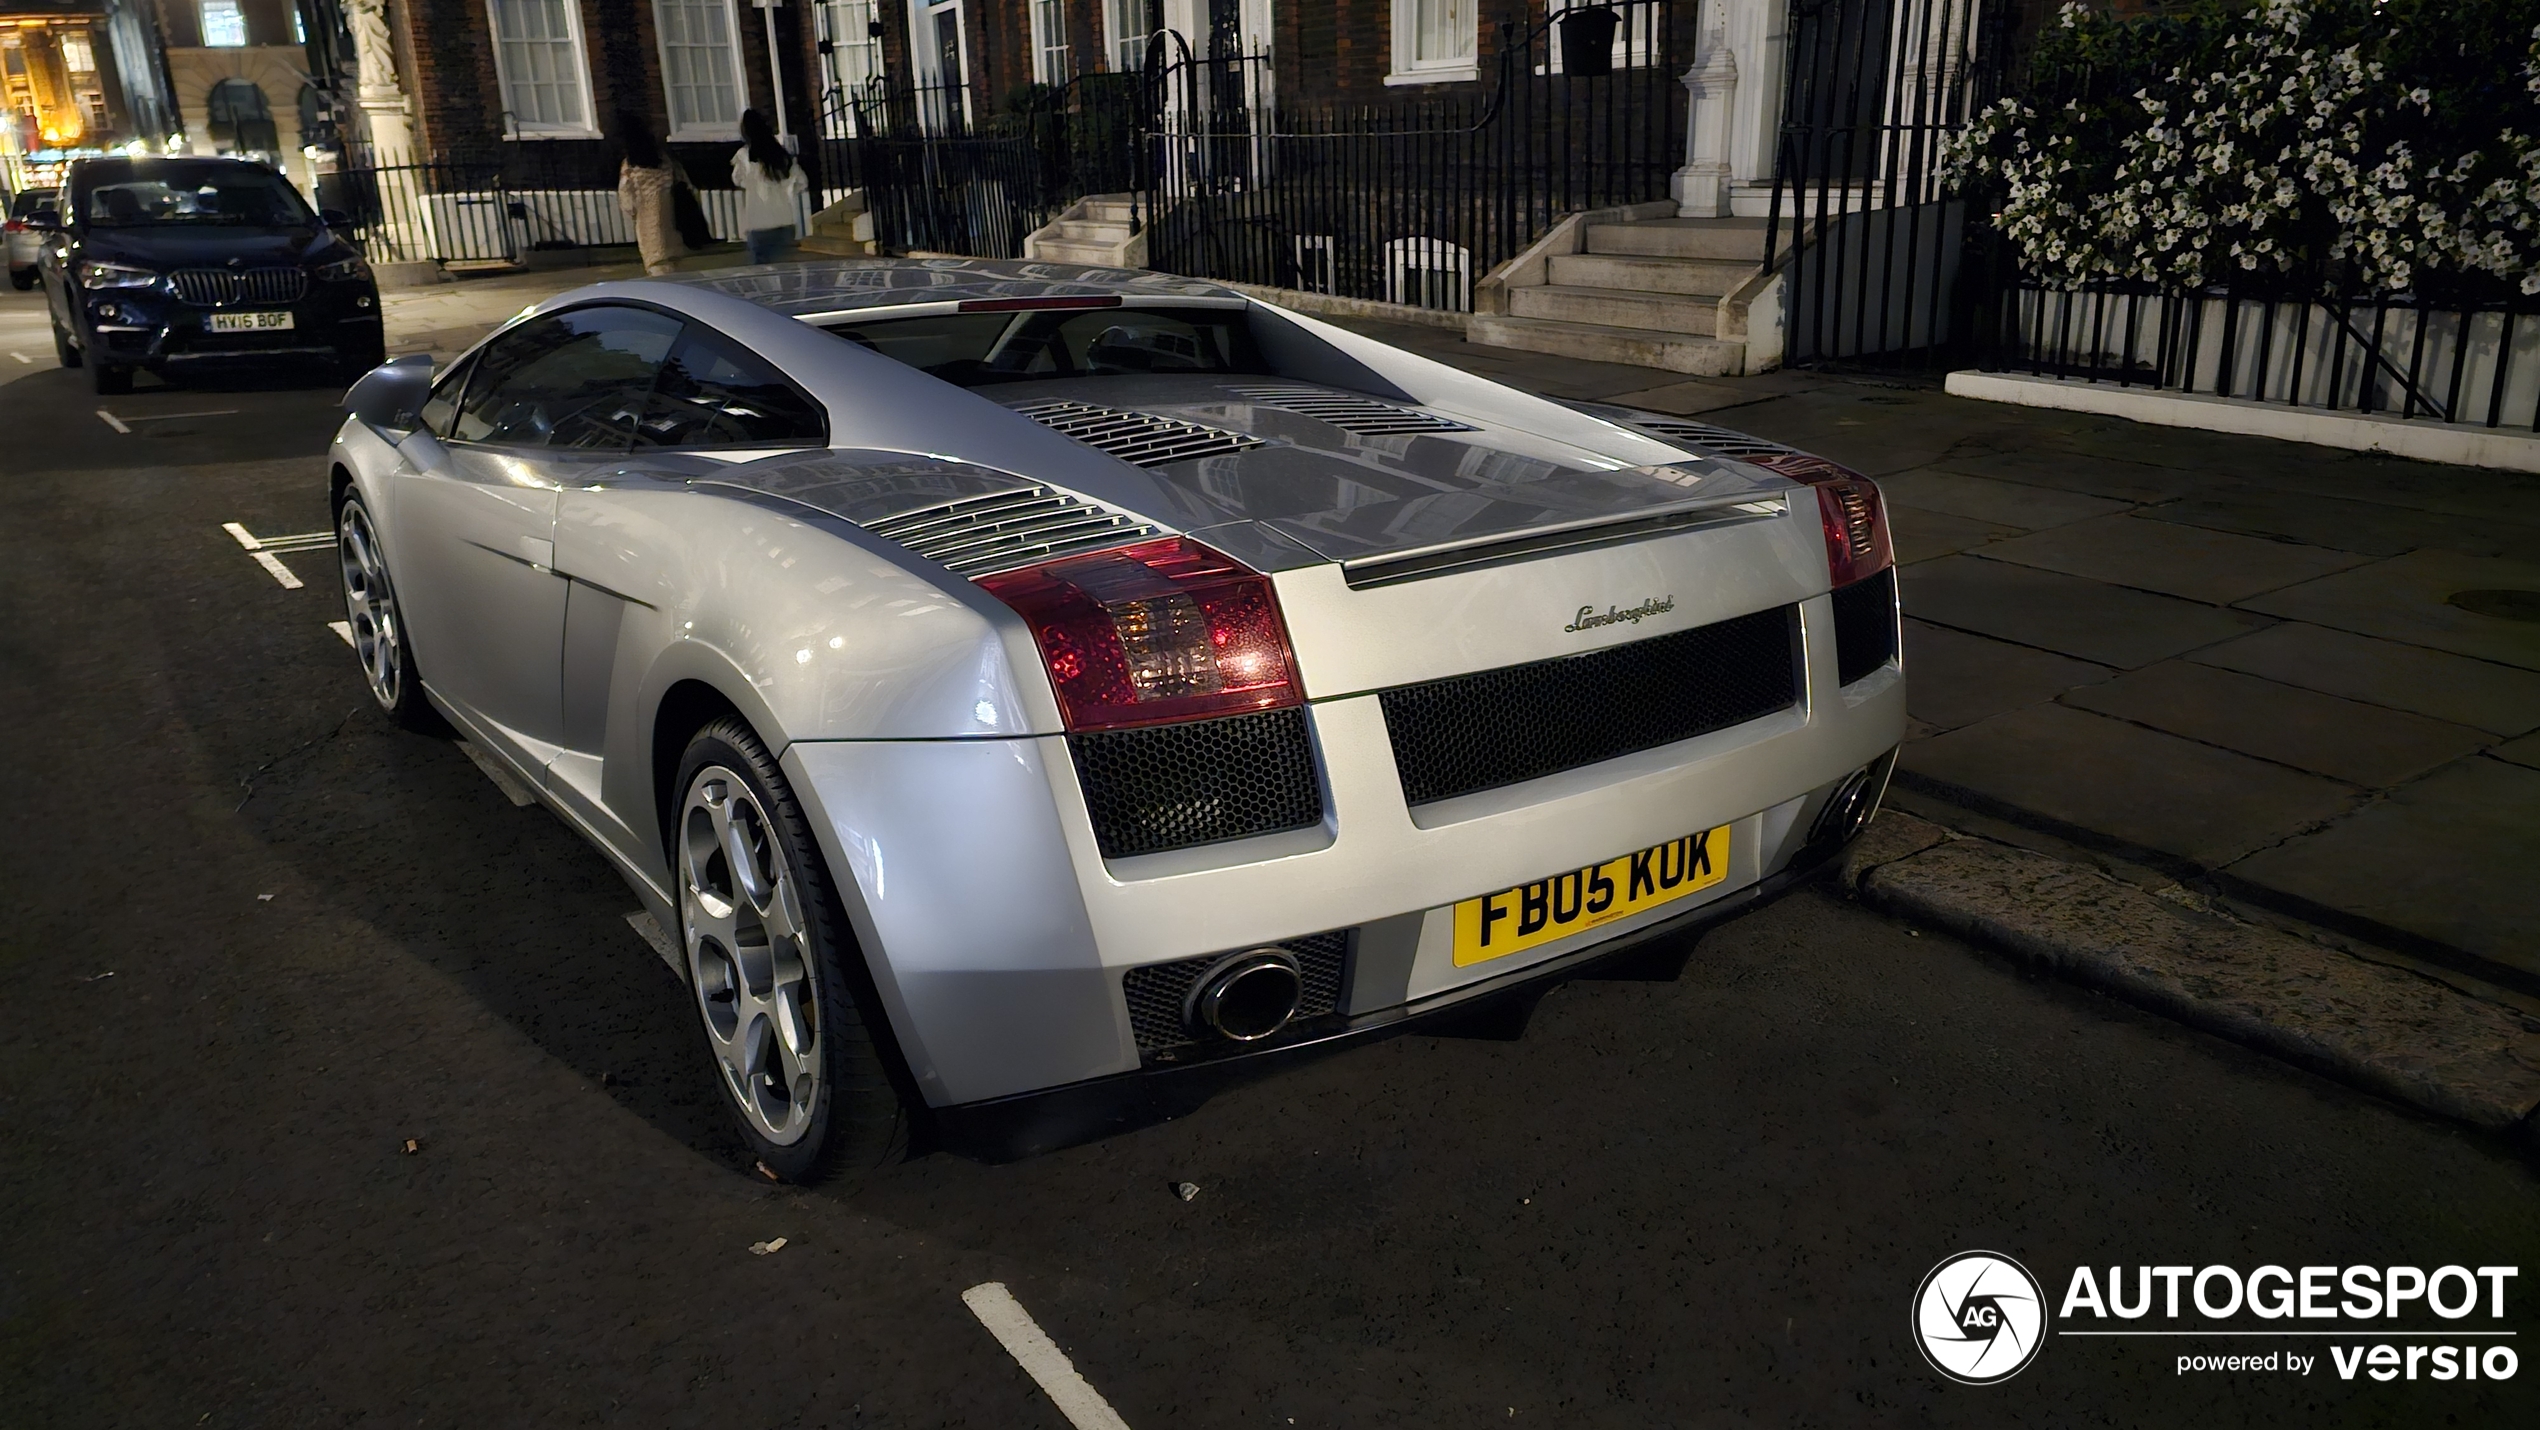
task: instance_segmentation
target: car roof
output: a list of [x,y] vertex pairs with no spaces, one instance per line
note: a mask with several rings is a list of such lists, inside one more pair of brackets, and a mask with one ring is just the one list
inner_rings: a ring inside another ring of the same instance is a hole
[[224,171],[251,170],[281,178],[280,172],[261,162],[224,156],[181,155],[153,156],[110,155],[75,159],[69,168],[66,183],[86,190],[101,182],[117,182],[160,175],[192,177]]
[[1155,272],[1023,260],[929,259],[834,259],[685,274],[650,281],[676,283],[716,291],[791,317],[935,302],[1112,296],[1139,297],[1240,299],[1242,295],[1222,285]]

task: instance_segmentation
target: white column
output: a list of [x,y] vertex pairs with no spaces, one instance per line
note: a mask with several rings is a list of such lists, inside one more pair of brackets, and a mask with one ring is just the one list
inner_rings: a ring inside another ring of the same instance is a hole
[[1702,35],[1692,67],[1680,78],[1688,94],[1684,165],[1672,176],[1671,191],[1682,217],[1718,217],[1730,214],[1732,113],[1738,82],[1738,70],[1723,27],[1717,21],[1715,5],[1714,24]]

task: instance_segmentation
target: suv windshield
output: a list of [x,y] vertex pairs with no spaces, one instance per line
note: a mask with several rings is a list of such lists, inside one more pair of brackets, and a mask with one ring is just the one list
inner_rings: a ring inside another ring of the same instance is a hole
[[1237,309],[1145,309],[1106,308],[948,314],[825,324],[826,330],[965,388],[1016,381],[1150,373],[1272,375],[1254,345],[1245,312]]
[[82,216],[89,225],[100,227],[215,225],[259,227],[295,227],[313,223],[308,207],[280,175],[245,163],[213,166],[156,165],[103,174],[80,187]]

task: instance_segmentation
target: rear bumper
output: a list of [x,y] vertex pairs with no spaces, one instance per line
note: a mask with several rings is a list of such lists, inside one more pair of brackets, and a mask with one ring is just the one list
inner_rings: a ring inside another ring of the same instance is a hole
[[1514,1038],[1541,997],[1562,983],[1581,978],[1645,977],[1671,980],[1702,933],[1771,902],[1823,871],[1844,845],[1806,848],[1778,873],[1679,915],[1544,963],[1526,967],[1430,1001],[1329,1020],[1325,1026],[1264,1051],[1235,1053],[1187,1066],[1157,1066],[1031,1093],[930,1110],[936,1146],[978,1160],[999,1163],[1034,1156],[1187,1115],[1223,1091],[1347,1049],[1399,1035],[1422,1033]]

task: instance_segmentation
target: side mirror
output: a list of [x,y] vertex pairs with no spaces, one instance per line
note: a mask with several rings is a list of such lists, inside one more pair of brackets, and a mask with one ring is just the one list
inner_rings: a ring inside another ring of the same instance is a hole
[[367,425],[385,432],[409,433],[418,425],[420,412],[430,396],[434,362],[428,354],[414,354],[395,359],[371,370],[350,386],[343,400],[344,409]]
[[339,208],[321,208],[317,213],[322,226],[331,230],[347,230],[353,226],[353,220],[347,212]]

